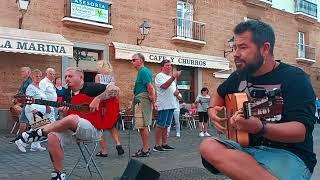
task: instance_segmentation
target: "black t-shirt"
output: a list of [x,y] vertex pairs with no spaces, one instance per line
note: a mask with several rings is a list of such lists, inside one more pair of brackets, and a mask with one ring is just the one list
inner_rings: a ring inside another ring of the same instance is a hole
[[[84,83],[83,87],[80,91],[81,94],[84,94],[90,97],[95,97],[99,95],[105,91],[106,87],[106,85],[95,83],[89,82],[85,82],[87,83]],[[63,101],[68,102],[72,101],[71,100],[71,89],[69,88],[67,88],[63,97]]]
[[220,96],[224,98],[228,94],[239,92],[246,92],[251,99],[249,91],[250,92],[254,89],[265,89],[267,92],[276,88],[281,89],[281,94],[284,102],[283,109],[280,120],[273,123],[280,123],[294,121],[302,122],[306,128],[306,133],[305,140],[300,143],[283,143],[272,141],[262,137],[258,137],[254,135],[250,135],[250,146],[255,146],[262,145],[287,150],[295,154],[303,160],[312,173],[316,162],[316,156],[313,150],[313,139],[312,132],[314,128],[314,123],[316,122],[315,111],[316,110],[315,103],[315,94],[308,75],[299,68],[286,64],[280,62],[280,65],[272,71],[263,75],[256,77],[248,76],[244,71],[236,71],[230,75],[230,77],[223,83],[219,86],[217,91]]

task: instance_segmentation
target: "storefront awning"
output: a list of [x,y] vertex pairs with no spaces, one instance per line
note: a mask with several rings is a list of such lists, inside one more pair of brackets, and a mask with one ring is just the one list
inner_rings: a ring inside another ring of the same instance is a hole
[[133,54],[138,53],[142,53],[145,57],[145,61],[148,62],[160,63],[162,60],[167,59],[172,61],[172,64],[186,66],[198,67],[205,68],[209,68],[225,70],[229,70],[229,61],[225,58],[216,56],[212,56],[200,54],[189,53],[185,52],[181,52],[170,50],[141,46],[115,42],[111,42],[115,49],[115,58],[120,59],[131,60]]
[[65,39],[62,35],[58,34],[49,33],[33,31],[21,29],[2,27],[0,27],[0,51],[9,52],[19,53],[38,54],[43,55],[62,56],[73,57],[73,43]]

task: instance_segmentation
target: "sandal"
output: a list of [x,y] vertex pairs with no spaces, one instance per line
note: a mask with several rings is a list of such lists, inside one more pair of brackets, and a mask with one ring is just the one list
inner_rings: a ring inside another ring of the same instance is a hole
[[103,154],[101,151],[97,153],[96,156],[101,157],[108,157],[108,154]]

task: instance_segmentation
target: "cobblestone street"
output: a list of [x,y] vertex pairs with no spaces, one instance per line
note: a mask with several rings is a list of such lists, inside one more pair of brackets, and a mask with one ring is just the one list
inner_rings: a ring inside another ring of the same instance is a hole
[[[189,180],[196,179],[205,179],[209,180],[220,179],[227,179],[223,176],[215,176],[211,174],[206,170],[202,166],[199,154],[198,147],[201,141],[196,130],[191,130],[184,128],[182,131],[181,138],[174,137],[170,137],[169,144],[177,148],[173,151],[160,153],[158,152],[153,152],[149,158],[140,158],[139,160],[161,173],[160,180],[179,179],[185,179]],[[43,152],[33,152],[21,153],[14,144],[9,144],[8,141],[12,138],[7,134],[1,133],[0,143],[1,141],[0,168],[0,179],[20,180],[27,179],[50,179],[51,165],[49,156],[47,151]],[[129,152],[128,141],[130,132],[130,155],[140,147],[140,140],[138,137],[137,131],[128,131],[120,132],[122,143],[126,152],[124,156],[119,157],[116,153],[115,147],[110,137],[108,136],[109,147],[108,152],[109,157],[103,158],[94,157],[105,179],[119,179],[127,165]],[[80,155],[80,152],[76,145],[72,145],[65,148],[65,171],[69,172],[77,160]],[[320,126],[317,124],[314,133],[315,144],[314,145],[316,151],[319,157],[320,151]],[[312,180],[320,179],[320,168],[318,163],[313,176]],[[79,179],[84,175],[82,174],[83,170],[76,170],[75,175],[70,179]],[[153,128],[151,132],[150,145],[154,146],[154,132]],[[94,173],[92,178],[89,178],[89,173],[86,173],[85,179],[98,179]],[[211,133],[214,134],[212,129]],[[173,130],[172,135],[175,133]]]

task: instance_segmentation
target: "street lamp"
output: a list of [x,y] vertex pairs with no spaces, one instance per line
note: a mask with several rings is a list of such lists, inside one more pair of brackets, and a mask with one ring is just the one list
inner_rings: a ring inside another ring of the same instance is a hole
[[19,10],[21,14],[19,18],[19,29],[21,29],[22,25],[23,18],[25,13],[27,12],[29,4],[30,4],[31,0],[16,0],[16,2],[18,6]]
[[140,39],[138,36],[137,41],[137,45],[141,45],[142,42],[149,33],[150,29],[151,29],[151,25],[146,21],[145,21],[139,26],[141,37]]
[[228,40],[228,43],[229,47],[228,48],[230,49],[224,50],[224,58],[226,58],[232,51],[233,53],[234,48],[233,50],[234,42],[234,36]]

